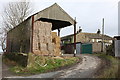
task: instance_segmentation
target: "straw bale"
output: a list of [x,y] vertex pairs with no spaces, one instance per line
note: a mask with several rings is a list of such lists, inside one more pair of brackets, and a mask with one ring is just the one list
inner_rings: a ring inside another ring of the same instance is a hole
[[52,38],[53,38],[57,37],[57,32],[52,32]]
[[42,54],[40,50],[34,50],[33,53],[36,54]]
[[49,55],[49,54],[48,50],[41,50],[42,55]]
[[47,47],[48,51],[52,52],[54,49],[54,43],[47,43]]
[[43,50],[47,50],[47,45],[44,43],[40,43],[39,47],[40,45],[40,48],[41,52]]
[[44,43],[52,43],[52,37],[50,36],[45,36]]

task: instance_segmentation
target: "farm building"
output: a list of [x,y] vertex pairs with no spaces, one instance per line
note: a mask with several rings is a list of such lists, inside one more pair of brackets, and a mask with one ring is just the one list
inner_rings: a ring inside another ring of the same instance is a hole
[[[88,47],[91,43],[92,45],[92,49],[91,47],[92,51],[93,52],[101,52],[102,50],[102,41],[104,44],[104,51],[106,51],[106,47],[112,44],[112,43],[114,39],[111,37],[107,35],[103,35],[99,33],[100,34],[96,33],[92,33],[78,32],[76,35],[76,43],[77,41],[76,48],[79,42],[82,47],[82,44],[87,46],[88,43]],[[70,34],[72,35],[65,36],[61,38],[61,41],[63,45],[66,44],[67,45],[68,43],[70,47],[70,44],[73,45],[73,44],[70,43],[73,43],[74,43],[74,34]],[[89,50],[86,48],[88,50],[85,50],[82,48],[80,49],[82,49],[85,51]],[[91,49],[90,52],[91,54]],[[73,52],[72,50],[71,52]]]
[[[58,34],[56,33],[51,31],[58,29],[58,32],[60,28],[63,28],[67,26],[74,25],[76,24],[75,20],[68,15],[59,5],[55,3],[55,4],[29,17],[23,22],[7,33],[7,53],[16,53],[14,52],[21,53],[32,53],[40,55],[49,55],[60,56],[60,37],[56,35]],[[74,27],[75,29],[75,26]]]

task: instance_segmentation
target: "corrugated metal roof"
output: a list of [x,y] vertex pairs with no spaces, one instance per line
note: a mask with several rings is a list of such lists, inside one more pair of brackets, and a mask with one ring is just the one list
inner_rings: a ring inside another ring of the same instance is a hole
[[56,28],[53,29],[57,29],[57,27],[59,28],[62,28],[67,26],[74,25],[74,20],[71,16],[70,18],[70,15],[69,15],[56,3],[51,6],[35,14],[34,13],[34,17],[35,21],[41,19],[49,21],[53,21],[51,22],[54,23],[55,26],[53,27],[57,26]]
[[70,24],[74,24],[74,20],[71,16],[70,18],[70,15],[69,15],[56,3],[51,6],[39,12],[34,15],[35,16],[35,20],[39,19],[40,18],[45,18],[57,20],[66,21],[72,23]]
[[53,30],[66,27],[67,26],[73,25],[74,24],[74,20],[71,16],[70,18],[70,15],[69,15],[56,3],[51,6],[39,12],[30,16],[24,21],[22,22],[18,25],[9,31],[9,32],[13,30],[18,27],[19,27],[20,24],[22,24],[27,21],[30,22],[27,20],[32,19],[30,18],[34,15],[34,21],[39,20],[50,22],[52,23],[52,30]]

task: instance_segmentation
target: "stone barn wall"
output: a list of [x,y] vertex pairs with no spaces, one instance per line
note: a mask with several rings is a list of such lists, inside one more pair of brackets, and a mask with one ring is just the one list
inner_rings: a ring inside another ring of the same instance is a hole
[[34,22],[33,35],[33,53],[35,54],[42,55],[46,55],[59,56],[60,54],[60,39],[57,35],[57,33],[53,33],[51,32],[52,30],[51,31],[52,27],[52,23],[44,22],[40,21],[36,21]]
[[7,52],[10,53],[16,52],[29,53],[30,49],[30,35],[31,31],[30,33],[31,29],[30,31],[31,27],[31,18],[29,18],[22,23],[8,32],[7,35]]
[[90,39],[89,38],[84,35],[86,34],[80,33],[76,35],[76,42],[80,42],[85,43],[90,42]]
[[102,48],[102,43],[99,43],[95,42],[97,43],[92,43],[92,46],[93,52],[101,52]]

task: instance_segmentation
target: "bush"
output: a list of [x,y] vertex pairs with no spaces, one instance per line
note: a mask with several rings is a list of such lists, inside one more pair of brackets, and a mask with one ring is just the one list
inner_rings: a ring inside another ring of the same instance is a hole
[[116,56],[115,55],[114,48],[114,44],[111,45],[106,48],[106,55]]
[[[119,77],[118,72],[118,63],[120,60],[112,56],[110,56],[103,54],[99,54],[95,55],[106,61],[104,68],[101,68],[103,69],[99,71],[103,71],[97,76],[95,77],[97,78],[110,78],[108,79],[113,78],[118,78]],[[117,77],[117,75],[118,75],[118,76]]]

